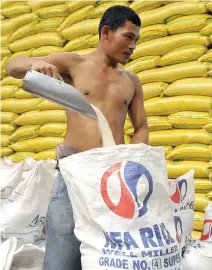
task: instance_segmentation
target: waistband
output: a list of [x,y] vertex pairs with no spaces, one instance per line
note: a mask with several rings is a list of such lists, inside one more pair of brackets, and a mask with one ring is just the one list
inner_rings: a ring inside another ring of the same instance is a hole
[[70,146],[65,145],[63,142],[59,144],[56,147],[56,154],[57,160],[56,169],[60,170],[59,169],[59,160],[69,156],[77,153],[76,149]]

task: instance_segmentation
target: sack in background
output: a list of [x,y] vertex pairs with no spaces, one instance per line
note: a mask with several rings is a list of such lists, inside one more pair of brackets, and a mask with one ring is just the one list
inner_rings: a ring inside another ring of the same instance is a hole
[[14,237],[10,237],[9,239],[0,245],[0,259],[1,257],[0,264],[0,269],[5,270],[10,270],[11,268],[12,263],[15,250],[16,250],[17,243],[17,239]]
[[205,209],[205,213],[204,220],[203,230],[200,240],[211,243],[212,245],[212,203],[211,201]]
[[0,194],[1,202],[6,199],[10,196],[12,192],[22,180],[23,169],[24,167],[24,163],[22,162],[15,166],[10,163],[6,162],[2,162],[1,167],[1,173],[0,190]]
[[3,205],[1,209],[1,216],[0,225],[1,237],[3,241],[7,240],[11,236],[15,236],[18,240],[18,247],[22,244],[32,243],[33,244],[38,243],[43,240],[42,229],[45,219],[51,191],[54,179],[50,172],[42,165],[42,160],[35,165],[34,169],[30,170],[12,193],[5,203]]
[[180,177],[175,180],[169,180],[169,187],[170,197],[172,202],[172,206],[173,210],[177,235],[181,243],[183,248],[191,238],[191,233],[193,228],[194,216],[194,202],[195,198],[194,177],[194,170],[192,170]]
[[197,240],[194,240],[187,246],[182,263],[182,269],[189,270],[194,270],[198,269],[211,270],[212,260],[212,247],[211,243],[208,243]]

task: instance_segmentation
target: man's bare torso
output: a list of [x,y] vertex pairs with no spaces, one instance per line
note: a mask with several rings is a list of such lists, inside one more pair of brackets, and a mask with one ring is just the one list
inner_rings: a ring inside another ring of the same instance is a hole
[[[77,59],[75,66],[70,71],[71,77],[63,77],[67,83],[71,84],[82,93],[88,100],[91,103],[101,110],[105,116],[109,124],[116,142],[118,144],[124,143],[124,134],[123,132],[125,120],[129,105],[134,95],[134,85],[130,74],[120,68],[115,68],[103,66],[102,64],[97,62],[90,55],[86,55]],[[63,144],[74,147],[79,152],[84,151],[101,146],[101,138],[97,121],[84,116],[79,113],[71,111],[67,111],[67,132]]]

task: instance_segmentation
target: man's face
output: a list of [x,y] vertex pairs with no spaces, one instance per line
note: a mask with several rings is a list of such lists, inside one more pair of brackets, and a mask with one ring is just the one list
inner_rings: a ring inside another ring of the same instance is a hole
[[130,56],[133,52],[136,46],[136,43],[139,38],[139,27],[129,21],[127,21],[124,26],[120,27],[114,32],[110,30],[107,37],[106,44],[105,48],[108,55],[117,62],[122,64],[126,64],[129,60]]

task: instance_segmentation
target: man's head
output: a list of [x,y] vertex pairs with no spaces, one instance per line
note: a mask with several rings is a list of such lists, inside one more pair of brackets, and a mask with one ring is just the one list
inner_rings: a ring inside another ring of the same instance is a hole
[[134,49],[135,49],[136,43],[139,38],[139,31],[141,24],[140,18],[133,10],[128,7],[116,5],[107,9],[102,18],[99,25],[99,35],[101,43],[105,51],[109,57],[119,63],[123,64],[127,63]]

